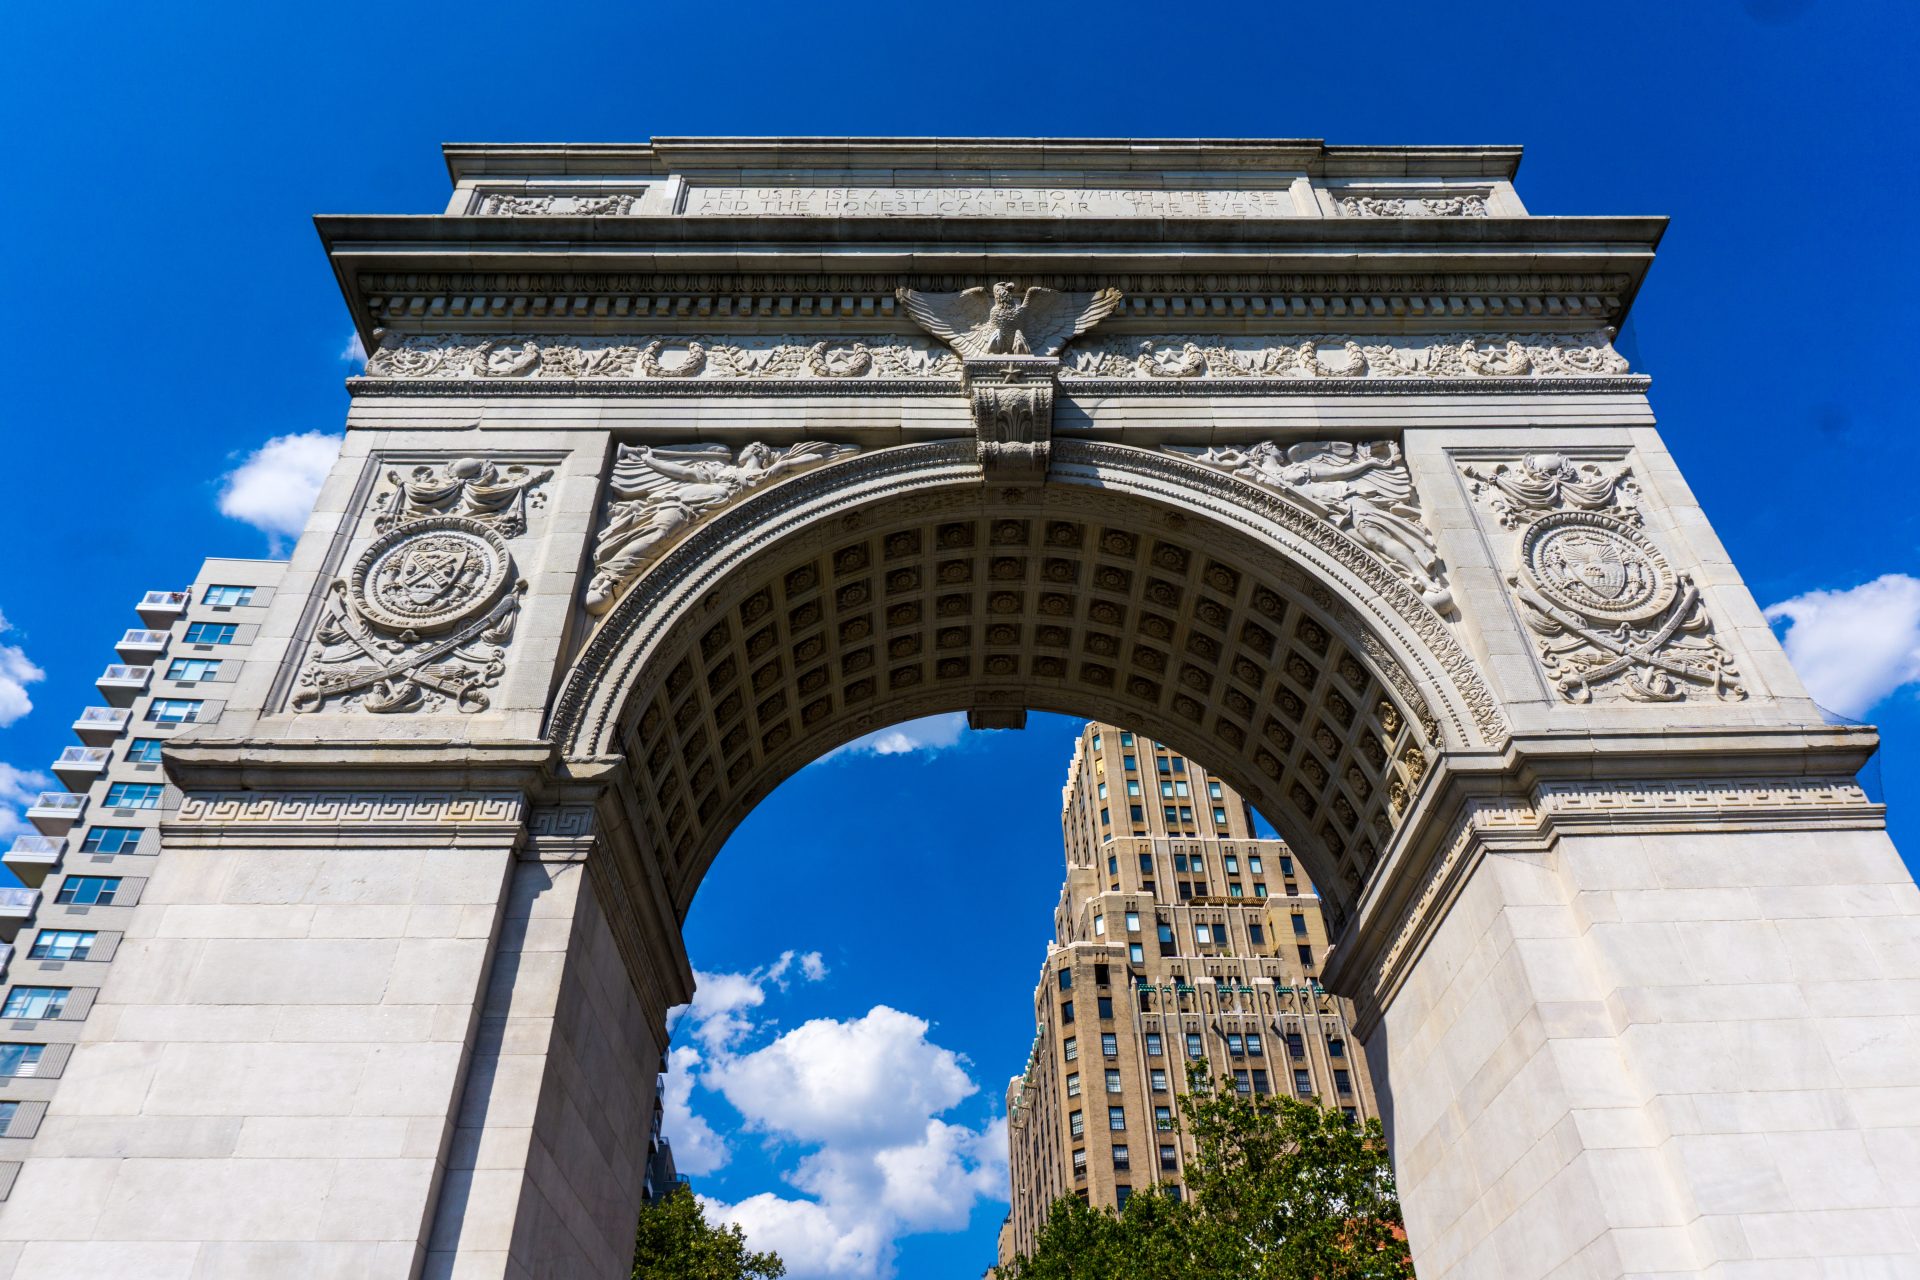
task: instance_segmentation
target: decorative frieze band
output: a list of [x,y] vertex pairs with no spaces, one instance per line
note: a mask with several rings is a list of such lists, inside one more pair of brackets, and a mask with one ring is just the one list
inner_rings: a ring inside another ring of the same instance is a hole
[[313,790],[309,791],[196,793],[185,796],[175,821],[177,825],[231,826],[244,825],[297,825],[324,826],[511,824],[521,821],[525,800],[519,792],[388,791],[384,792]]
[[365,376],[370,379],[535,379],[574,381],[593,379],[721,382],[759,380],[960,380],[961,360],[945,348],[921,339],[739,340],[710,336],[583,338],[532,334],[499,335],[439,334],[406,337],[382,333],[380,345],[368,359]]
[[1151,381],[1277,379],[1320,380],[1365,379],[1533,379],[1611,377],[1628,373],[1630,364],[1612,347],[1612,329],[1580,334],[1463,334],[1402,338],[1317,335],[1278,339],[1170,336],[1146,340],[1113,335],[1080,344],[1062,369],[1062,378],[1133,379]]

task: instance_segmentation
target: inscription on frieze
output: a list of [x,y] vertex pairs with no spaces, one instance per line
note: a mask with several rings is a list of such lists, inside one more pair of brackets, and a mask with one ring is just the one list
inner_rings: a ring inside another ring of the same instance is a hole
[[721,187],[693,187],[687,195],[684,213],[695,216],[887,217],[1109,217],[1276,218],[1300,216],[1289,190],[1139,189],[991,186],[969,187],[841,187],[785,186]]

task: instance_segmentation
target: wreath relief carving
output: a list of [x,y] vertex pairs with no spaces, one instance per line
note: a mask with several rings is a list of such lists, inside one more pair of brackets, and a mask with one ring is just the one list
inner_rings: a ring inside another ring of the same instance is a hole
[[1579,704],[1601,699],[1675,703],[1705,691],[1725,702],[1747,697],[1732,653],[1719,643],[1697,587],[1690,576],[1675,569],[1644,531],[1637,490],[1628,468],[1576,463],[1560,454],[1540,453],[1488,467],[1462,466],[1470,490],[1501,527],[1515,531],[1515,570],[1507,579],[1526,627],[1534,633],[1536,656],[1560,697]]
[[502,468],[485,459],[465,458],[388,474],[389,489],[374,500],[376,538],[354,564],[349,575],[328,585],[326,606],[290,703],[294,712],[316,712],[332,703],[377,714],[439,710],[449,704],[467,714],[490,706],[488,692],[504,674],[506,650],[527,585],[516,573],[507,540],[525,533],[530,493],[552,476],[551,470],[512,465]]

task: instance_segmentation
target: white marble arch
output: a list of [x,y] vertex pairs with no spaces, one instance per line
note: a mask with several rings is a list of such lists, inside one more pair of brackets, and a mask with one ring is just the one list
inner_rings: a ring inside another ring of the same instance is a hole
[[[1266,811],[1322,885],[1338,936],[1326,980],[1357,1003],[1423,1278],[1920,1276],[1920,896],[1854,777],[1875,735],[1822,723],[1654,428],[1643,379],[1609,346],[1660,234],[1658,219],[1527,217],[1504,148],[1327,148],[1317,143],[1180,143],[1173,154],[1095,140],[1066,145],[774,139],[581,148],[452,148],[457,192],[445,217],[323,219],[322,234],[374,362],[353,381],[346,442],[221,721],[174,740],[166,766],[186,797],[0,1218],[0,1276],[624,1276],[668,1011],[693,990],[678,925],[727,833],[779,780],[836,743],[909,716],[960,708],[992,726],[1033,707],[1127,722],[1207,762]],[[685,218],[686,192],[739,186],[742,166],[829,188],[978,188],[1017,171],[1024,189],[1288,191],[1284,216],[1061,216]],[[1120,288],[1096,360],[943,356],[895,302],[1007,281],[1073,295]],[[465,547],[486,568],[409,631],[366,631],[353,602]],[[634,446],[713,468],[661,496]],[[615,505],[644,555],[612,574]],[[588,599],[596,571],[617,579],[609,610]],[[1373,201],[1375,217],[1344,216],[1335,194]],[[433,553],[385,571],[394,547]]]

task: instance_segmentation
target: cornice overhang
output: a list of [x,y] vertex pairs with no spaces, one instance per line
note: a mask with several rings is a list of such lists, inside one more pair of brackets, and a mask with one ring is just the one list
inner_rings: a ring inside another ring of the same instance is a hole
[[[321,215],[314,220],[361,334],[371,349],[373,329],[390,321],[370,308],[365,277],[431,279],[442,293],[498,290],[463,276],[523,276],[526,290],[587,298],[632,289],[633,276],[790,277],[861,276],[937,287],[1011,276],[1052,281],[1086,277],[1126,286],[1144,277],[1180,277],[1214,292],[1255,291],[1279,277],[1310,278],[1355,295],[1401,292],[1528,292],[1557,279],[1607,277],[1607,288],[1574,290],[1607,295],[1603,314],[1587,314],[1587,324],[1621,323],[1668,223],[1661,217],[1394,219],[1236,219],[1106,218],[1067,221],[1016,217],[843,219],[654,216],[617,218]],[[1475,281],[1473,289],[1445,287],[1455,277]],[[715,280],[715,294],[734,292]]]

